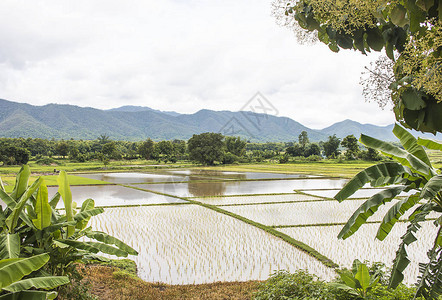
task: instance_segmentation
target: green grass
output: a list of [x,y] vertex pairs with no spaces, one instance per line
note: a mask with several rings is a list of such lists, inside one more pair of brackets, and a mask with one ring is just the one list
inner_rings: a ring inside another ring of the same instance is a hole
[[[33,173],[53,173],[54,169],[59,170],[64,170],[67,172],[77,172],[90,171],[101,172],[106,171],[110,172],[117,171],[138,170],[143,169],[153,170],[157,169],[178,168],[191,167],[196,165],[188,162],[179,162],[172,164],[159,163],[156,161],[149,160],[149,161],[140,159],[136,160],[128,160],[110,161],[106,167],[101,161],[90,161],[82,163],[76,162],[71,162],[68,160],[59,159],[61,160],[57,160],[58,165],[40,165],[35,163],[35,161],[29,161],[29,165]],[[0,166],[0,174],[11,174],[16,173],[20,170],[21,166]]]
[[[114,184],[103,181],[72,175],[68,175],[68,179],[71,186],[90,185],[112,185]],[[1,180],[2,180],[5,187],[6,193],[11,193],[14,187],[16,178],[12,176],[1,176]],[[41,176],[44,180],[47,186],[58,186],[57,179],[58,175],[45,175]],[[39,176],[35,174],[30,177],[29,184],[32,184]]]

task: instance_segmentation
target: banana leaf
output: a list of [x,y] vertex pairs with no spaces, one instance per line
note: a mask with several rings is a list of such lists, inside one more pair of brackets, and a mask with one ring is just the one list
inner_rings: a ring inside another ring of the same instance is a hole
[[21,279],[25,276],[39,269],[49,261],[49,255],[45,253],[46,254],[37,255],[27,258],[15,258],[3,260],[0,261],[0,289],[2,289],[17,281]]
[[30,289],[31,288],[50,290],[62,285],[66,284],[70,282],[68,276],[48,276],[46,277],[40,277],[30,278],[18,281],[9,285],[10,286],[3,287],[3,289],[12,292],[17,292]]

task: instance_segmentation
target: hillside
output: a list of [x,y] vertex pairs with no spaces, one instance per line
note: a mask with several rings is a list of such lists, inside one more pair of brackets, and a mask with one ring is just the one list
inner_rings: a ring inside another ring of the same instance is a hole
[[103,134],[108,135],[111,139],[124,140],[141,140],[149,138],[156,140],[188,139],[194,134],[205,132],[219,132],[225,135],[239,136],[253,142],[276,141],[297,141],[299,133],[306,130],[311,141],[326,140],[329,135],[336,134],[340,139],[350,134],[358,136],[362,133],[384,140],[393,140],[395,136],[391,134],[392,125],[383,127],[370,124],[362,124],[348,119],[321,130],[311,129],[289,118],[247,112],[213,111],[204,109],[192,114],[181,114],[174,112],[163,112],[146,107],[124,106],[116,109],[104,110],[67,105],[51,104],[40,106],[18,103],[0,99],[0,137],[25,137],[53,139],[94,139]]

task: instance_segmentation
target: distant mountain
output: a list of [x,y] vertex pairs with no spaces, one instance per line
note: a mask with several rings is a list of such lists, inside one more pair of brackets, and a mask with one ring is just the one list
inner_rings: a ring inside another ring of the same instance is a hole
[[131,112],[135,112],[150,111],[167,114],[173,116],[177,116],[181,114],[173,111],[163,111],[157,110],[147,107],[140,106],[136,106],[126,105],[128,106],[123,106],[116,108],[108,109],[108,111],[112,111]]
[[156,140],[189,139],[192,135],[207,132],[219,132],[225,135],[240,136],[245,139],[254,142],[275,141],[297,141],[300,132],[307,131],[310,141],[326,140],[329,135],[335,134],[341,138],[353,133],[357,138],[362,133],[384,140],[394,140],[391,130],[393,125],[383,127],[369,124],[362,124],[348,119],[321,130],[313,130],[289,118],[249,112],[213,111],[204,109],[192,114],[181,114],[173,112],[163,112],[146,107],[132,106],[124,106],[116,109],[104,110],[67,105],[50,104],[42,106],[35,106],[22,103],[18,103],[0,99],[0,137],[25,137],[53,139],[94,139],[103,134],[108,135],[111,139],[120,140],[143,140],[149,138]]
[[386,126],[378,126],[370,124],[362,124],[348,119],[334,124],[319,131],[328,136],[335,134],[337,137],[342,138],[352,134],[357,137],[359,137],[361,133],[375,137],[382,140],[391,141],[397,139],[392,132],[394,126],[393,124]]

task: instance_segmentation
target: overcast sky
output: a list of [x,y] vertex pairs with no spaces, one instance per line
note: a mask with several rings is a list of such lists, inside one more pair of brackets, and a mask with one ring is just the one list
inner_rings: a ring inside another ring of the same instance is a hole
[[1,0],[0,8],[0,98],[37,105],[52,103],[68,104],[106,109],[127,105],[147,106],[158,110],[171,110],[183,113],[193,113],[201,109],[238,111],[259,90],[278,111],[279,116],[286,116],[313,128],[322,128],[345,119],[352,119],[359,122],[386,125],[394,122],[394,116],[390,109],[381,110],[376,104],[364,102],[359,79],[363,68],[376,58],[348,50],[335,54],[322,44],[300,45],[291,30],[278,26],[271,14],[271,1],[233,0],[68,0],[39,1]]

